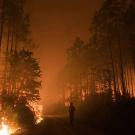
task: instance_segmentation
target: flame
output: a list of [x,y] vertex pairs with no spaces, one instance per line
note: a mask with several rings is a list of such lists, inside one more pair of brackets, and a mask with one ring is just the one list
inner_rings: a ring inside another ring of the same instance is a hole
[[[18,131],[22,132],[21,131],[21,127],[20,129],[15,123],[12,124],[8,122],[8,125],[7,123],[7,119],[4,117],[1,118],[2,121],[0,127],[0,135],[10,135],[17,132]],[[42,115],[43,111],[43,107],[41,105],[37,104],[33,104],[32,106],[35,112],[36,118],[36,124],[42,123],[41,122],[43,119],[43,113]],[[10,128],[9,126],[10,124]]]
[[43,109],[42,105],[38,105],[38,107],[36,108],[38,108],[36,112],[36,118],[37,116],[36,123],[38,124],[42,122],[43,120],[43,116],[42,112],[43,114]]
[[42,116],[39,115],[36,121],[36,124],[38,124],[42,122],[43,120]]
[[9,130],[9,129],[8,125],[4,124],[4,123],[3,121],[1,127],[0,131],[0,135],[10,135]]
[[13,126],[9,125],[11,126],[10,128],[8,124],[7,123],[7,119],[3,117],[1,119],[2,121],[0,127],[0,135],[10,135],[15,133],[20,130],[22,129],[18,127],[14,124],[14,126],[12,125]]
[[44,118],[43,117],[43,106],[38,104],[39,103],[29,103],[32,107],[35,113],[36,120],[36,124],[38,124],[42,122]]

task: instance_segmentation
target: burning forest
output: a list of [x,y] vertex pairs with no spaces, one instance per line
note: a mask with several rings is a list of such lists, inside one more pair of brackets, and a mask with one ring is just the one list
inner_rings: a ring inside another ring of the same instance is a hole
[[135,82],[135,0],[74,0],[68,1],[64,0],[30,0],[0,0],[0,135],[84,135],[128,135],[134,135],[135,133]]
[[39,102],[40,98],[39,91],[41,87],[41,78],[40,80],[41,72],[40,67],[38,61],[34,57],[32,50],[34,47],[30,37],[29,24],[29,15],[25,12],[24,8],[25,2],[24,0],[0,0],[0,57],[0,124],[1,122],[0,129],[0,135],[9,135],[18,132],[22,132],[28,127],[32,127],[39,123],[42,119],[42,111],[40,106],[38,102]]

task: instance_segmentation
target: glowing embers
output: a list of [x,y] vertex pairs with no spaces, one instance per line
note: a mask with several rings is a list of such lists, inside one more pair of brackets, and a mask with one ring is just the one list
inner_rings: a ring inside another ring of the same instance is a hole
[[36,124],[38,124],[42,122],[43,120],[43,106],[42,105],[38,105],[40,104],[36,102],[32,103],[33,102],[29,103],[31,107],[32,107],[35,114],[36,122]]
[[43,107],[41,105],[37,105],[36,110],[35,108],[36,120],[36,124],[38,124],[42,122],[43,118],[43,113],[42,115],[43,111]]
[[42,122],[43,120],[43,118],[39,115],[36,121],[36,124],[38,124]]

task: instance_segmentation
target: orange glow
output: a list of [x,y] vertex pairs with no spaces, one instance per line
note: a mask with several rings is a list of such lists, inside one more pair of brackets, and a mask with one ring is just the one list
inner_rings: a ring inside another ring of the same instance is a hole
[[9,129],[8,125],[7,125],[2,122],[0,131],[0,135],[10,135],[9,130]]
[[43,118],[43,106],[38,104],[39,103],[30,103],[30,104],[32,107],[35,113],[36,117],[36,124],[38,124],[42,122]]
[[[11,126],[11,125],[9,126],[8,122],[8,123],[6,118],[2,117],[2,119],[1,119],[2,122],[1,122],[1,126],[0,126],[0,135],[10,135],[15,133],[18,131],[22,128],[16,127],[15,124],[13,124],[14,126]],[[11,127],[10,127],[11,126]]]
[[31,25],[32,37],[34,41],[40,45],[35,51],[35,54],[38,59],[39,57],[39,61],[41,65],[42,75],[42,84],[41,99],[46,99],[41,101],[43,103],[47,106],[48,106],[56,102],[58,96],[59,90],[57,87],[56,81],[59,73],[65,64],[66,58],[66,49],[70,47],[72,44],[76,36],[80,36],[84,41],[89,40],[89,19],[90,17],[100,5],[102,1],[103,0],[96,0],[92,1],[86,0],[86,2],[83,2],[83,0],[73,1],[69,3],[64,1],[59,1],[61,0],[50,2],[50,0],[38,0],[40,1],[30,0],[32,1],[27,1],[27,9],[30,14],[31,18]]

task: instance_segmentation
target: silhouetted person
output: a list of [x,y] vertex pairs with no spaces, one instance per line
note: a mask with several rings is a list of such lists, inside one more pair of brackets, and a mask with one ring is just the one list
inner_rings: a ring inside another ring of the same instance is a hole
[[74,123],[75,111],[75,107],[73,103],[71,102],[70,101],[69,110],[69,116],[70,124],[73,124]]

